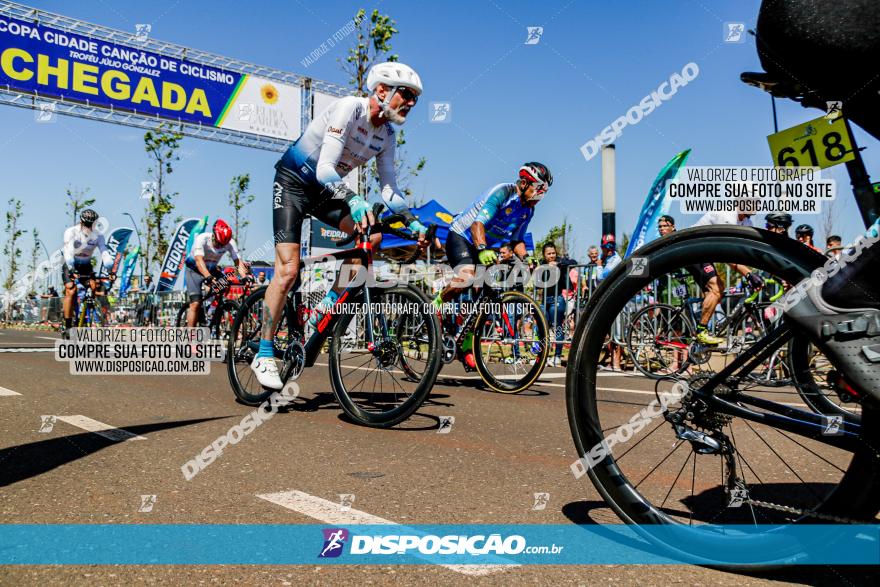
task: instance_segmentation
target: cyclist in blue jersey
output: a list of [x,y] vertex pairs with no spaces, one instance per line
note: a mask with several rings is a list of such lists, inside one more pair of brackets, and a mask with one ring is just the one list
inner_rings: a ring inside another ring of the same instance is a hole
[[[419,246],[425,246],[427,228],[411,213],[397,184],[395,164],[396,136],[390,123],[403,124],[422,92],[422,83],[417,73],[406,64],[387,62],[372,66],[366,79],[370,97],[346,97],[335,101],[311,123],[275,166],[276,172],[273,188],[273,222],[275,242],[275,272],[266,292],[260,346],[251,367],[261,385],[269,389],[282,389],[282,384],[274,358],[272,339],[288,293],[293,286],[299,271],[301,222],[308,214],[349,234],[357,230],[365,230],[375,222],[370,203],[346,184],[342,177],[375,158],[383,200],[393,212],[403,215],[408,228],[419,236]],[[316,322],[336,301],[342,289],[337,282],[320,303],[313,318]],[[351,265],[360,264],[358,259],[345,260],[339,275],[350,275]],[[371,244],[378,248],[382,234],[371,235]]]
[[[477,264],[492,265],[497,257],[496,249],[509,242],[513,247],[514,254],[522,260],[528,255],[523,238],[534,213],[534,207],[543,198],[553,181],[552,175],[546,166],[537,162],[527,162],[520,168],[518,182],[497,184],[479,197],[474,203],[453,219],[446,243],[447,259],[455,271],[454,280],[435,297],[434,304],[438,309],[466,289],[475,276]],[[467,364],[472,367],[473,356],[470,350],[470,339],[463,343]]]

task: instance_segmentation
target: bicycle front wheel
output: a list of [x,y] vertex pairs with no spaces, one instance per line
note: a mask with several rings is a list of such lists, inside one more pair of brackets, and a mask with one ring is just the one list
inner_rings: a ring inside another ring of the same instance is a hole
[[[474,357],[477,369],[484,382],[493,390],[503,393],[519,393],[532,385],[544,370],[551,345],[548,325],[542,310],[532,298],[521,292],[509,291],[501,294],[498,307],[480,313],[477,317],[474,329]],[[523,327],[528,320],[533,327],[529,330]]]
[[[371,307],[362,313],[340,315],[335,323],[329,350],[331,383],[340,406],[351,419],[365,426],[383,428],[392,427],[407,419],[419,409],[435,383],[441,362],[440,341],[440,322],[427,297],[419,290],[411,286],[369,289]],[[353,296],[354,303],[365,301],[362,290]]]
[[[860,422],[838,422],[839,426],[818,426],[806,406],[794,404],[795,389],[764,388],[739,371],[711,390],[713,396],[735,406],[746,406],[759,415],[746,418],[743,413],[689,394],[663,403],[654,384],[639,386],[637,378],[615,381],[613,388],[602,382],[595,366],[614,320],[632,298],[653,281],[693,264],[710,262],[742,264],[795,284],[809,275],[823,260],[795,241],[769,233],[741,227],[717,226],[678,232],[643,248],[639,256],[647,258],[650,274],[643,278],[625,274],[630,267],[620,265],[595,295],[576,335],[567,374],[567,406],[572,434],[581,459],[571,468],[587,473],[600,494],[620,518],[628,524],[671,524],[698,525],[741,524],[755,527],[748,538],[705,531],[707,543],[732,549],[757,544],[770,544],[765,552],[748,551],[758,557],[753,564],[778,564],[796,554],[771,545],[791,545],[772,542],[778,528],[791,524],[859,521],[875,522],[880,504],[880,408],[864,402]],[[679,380],[693,390],[705,388],[712,371],[680,376]],[[687,552],[706,551],[695,543],[662,543],[665,547]],[[784,413],[793,425],[776,425],[772,415]],[[709,360],[705,368],[718,371],[725,366]],[[755,332],[763,342],[769,335]]]

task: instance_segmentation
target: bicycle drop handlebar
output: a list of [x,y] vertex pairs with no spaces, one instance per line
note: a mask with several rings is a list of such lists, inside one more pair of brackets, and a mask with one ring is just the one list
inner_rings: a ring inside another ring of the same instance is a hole
[[[359,236],[365,239],[378,228],[379,233],[396,236],[402,239],[414,241],[419,240],[410,233],[404,232],[393,225],[403,225],[405,219],[403,215],[399,214],[392,214],[382,219],[368,229],[366,233],[361,233],[355,232],[347,238],[337,243],[338,246],[345,246],[351,244]],[[438,226],[432,223],[428,228],[425,238],[430,243],[434,240]],[[413,254],[402,263],[409,264],[417,260],[421,252],[418,246]],[[385,208],[383,204],[375,204],[372,211],[375,217],[379,216]]]

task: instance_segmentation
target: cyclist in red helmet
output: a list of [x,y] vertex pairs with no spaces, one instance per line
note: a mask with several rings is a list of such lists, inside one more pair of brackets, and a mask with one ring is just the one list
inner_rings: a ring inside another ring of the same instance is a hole
[[198,314],[203,299],[202,286],[209,285],[213,291],[218,291],[224,287],[226,281],[222,272],[217,266],[222,257],[228,252],[235,263],[242,279],[249,275],[248,267],[239,256],[237,247],[231,227],[222,219],[218,219],[210,232],[203,232],[195,237],[192,248],[186,260],[186,283],[188,296],[190,304],[187,316],[187,325],[194,328],[197,324]]

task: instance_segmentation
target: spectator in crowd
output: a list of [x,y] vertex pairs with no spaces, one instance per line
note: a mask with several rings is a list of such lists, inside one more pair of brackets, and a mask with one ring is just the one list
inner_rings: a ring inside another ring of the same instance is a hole
[[260,271],[258,275],[257,281],[257,285],[260,286],[267,285],[266,273],[264,271]]
[[556,342],[554,355],[548,362],[549,366],[562,366],[563,345],[560,341],[564,338],[564,321],[566,309],[566,301],[564,295],[569,288],[570,281],[569,268],[576,263],[568,258],[558,258],[557,250],[554,244],[549,242],[544,244],[542,252],[543,261],[540,265],[555,267],[555,271],[543,273],[545,281],[548,275],[556,277],[555,281],[544,286],[544,312],[551,330],[555,335]]
[[841,237],[838,235],[831,235],[826,238],[826,256],[832,257],[838,259],[840,256],[842,241]]
[[602,261],[598,247],[593,245],[588,248],[587,256],[588,256],[587,266],[584,270],[582,285],[582,295],[589,296],[594,291],[597,286],[602,267]]
[[599,280],[604,280],[622,261],[622,259],[616,250],[616,244],[614,234],[605,234],[602,238],[602,269],[599,274]]
[[[616,242],[613,234],[604,234],[601,242],[602,254],[602,268],[599,274],[599,280],[603,280],[608,277],[613,270],[622,262],[622,259],[616,250]],[[621,371],[622,348],[617,344],[611,341],[611,352],[612,364],[611,369],[615,371]],[[618,321],[616,321],[614,327],[614,333],[615,338],[619,339],[621,335],[619,328]],[[608,369],[604,366],[600,366],[600,369]]]

